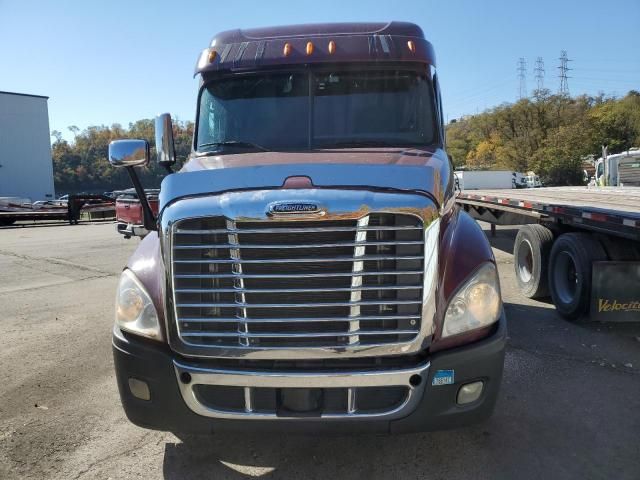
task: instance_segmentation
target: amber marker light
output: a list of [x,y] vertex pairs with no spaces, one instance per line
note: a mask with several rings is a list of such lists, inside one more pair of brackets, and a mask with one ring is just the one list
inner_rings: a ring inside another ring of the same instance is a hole
[[283,50],[283,52],[284,56],[288,56],[291,54],[292,48],[290,43],[285,43]]
[[217,55],[217,52],[214,50],[210,50],[208,57],[208,59],[209,63],[213,63]]
[[306,45],[306,55],[310,55],[312,54],[314,50],[314,46],[312,42],[308,41]]
[[334,54],[336,50],[336,45],[334,41],[332,40],[331,40],[328,45],[328,48],[329,54]]
[[408,49],[413,53],[415,53],[416,48],[415,43],[411,40],[410,39],[407,43]]

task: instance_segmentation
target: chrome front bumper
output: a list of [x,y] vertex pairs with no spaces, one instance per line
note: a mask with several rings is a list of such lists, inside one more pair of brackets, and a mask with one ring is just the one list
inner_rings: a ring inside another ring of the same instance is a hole
[[[359,419],[366,418],[390,420],[404,417],[414,410],[423,396],[430,366],[429,362],[407,369],[399,369],[375,372],[369,371],[313,372],[283,372],[261,371],[221,370],[193,367],[174,361],[174,368],[181,394],[186,404],[194,413],[208,417],[224,419],[264,420],[277,419],[298,420]],[[321,389],[326,388],[337,389],[341,388],[346,389],[347,399],[347,409],[343,412],[320,413],[312,416],[281,415],[276,411],[261,411],[254,408],[252,399],[255,388],[286,389]],[[387,410],[369,411],[359,411],[357,393],[360,387],[406,387],[406,393],[402,402]],[[198,385],[242,387],[244,391],[244,404],[242,410],[229,410],[213,408],[200,398],[196,391]]]

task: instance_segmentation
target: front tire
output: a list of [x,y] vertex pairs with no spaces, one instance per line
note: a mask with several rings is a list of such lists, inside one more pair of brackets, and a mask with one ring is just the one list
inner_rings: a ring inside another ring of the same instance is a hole
[[554,238],[552,231],[544,226],[536,224],[522,226],[519,230],[514,243],[514,266],[516,279],[521,293],[528,298],[542,298],[549,296],[548,285],[548,261]]
[[606,260],[607,256],[602,246],[592,235],[584,233],[568,233],[560,236],[555,242],[551,250],[549,261],[549,287],[553,302],[559,314],[568,320],[574,320],[587,312],[590,304],[592,265],[594,261]]

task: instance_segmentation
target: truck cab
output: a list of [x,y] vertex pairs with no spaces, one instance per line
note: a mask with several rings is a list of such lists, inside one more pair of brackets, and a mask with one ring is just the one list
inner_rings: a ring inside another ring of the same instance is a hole
[[[150,210],[144,194],[139,193],[147,234],[123,271],[118,287],[113,342],[115,369],[123,407],[131,422],[144,427],[176,432],[209,433],[226,429],[397,432],[452,428],[483,420],[493,412],[503,370],[506,327],[495,260],[485,235],[473,219],[456,206],[452,166],[445,151],[442,107],[434,51],[418,26],[406,22],[318,24],[229,31],[218,34],[198,58],[195,73],[200,79],[192,153],[179,172],[170,172],[162,182],[157,216]],[[142,190],[134,168],[150,162],[150,146],[142,140],[121,140],[110,144],[110,163],[126,168],[137,190]],[[170,118],[166,113],[156,119],[157,160],[171,171],[175,159]]]
[[539,177],[539,176],[532,172],[528,172],[526,176],[524,176],[524,187],[527,188],[540,188],[542,187],[542,183]]
[[[131,188],[117,193],[115,201],[116,225],[116,231],[128,239],[134,236],[143,237],[149,232],[143,227],[144,220],[142,206],[135,189]],[[145,193],[149,205],[151,209],[152,214],[157,215],[158,211],[158,196],[159,190],[155,189],[145,189]]]
[[601,186],[640,186],[640,148],[632,148],[627,151],[617,154],[607,155],[596,160],[595,165],[595,184]]

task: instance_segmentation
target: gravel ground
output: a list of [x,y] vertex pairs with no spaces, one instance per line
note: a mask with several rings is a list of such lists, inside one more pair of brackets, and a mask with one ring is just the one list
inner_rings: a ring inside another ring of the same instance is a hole
[[171,434],[144,430],[129,423],[121,409],[113,370],[110,339],[115,289],[119,272],[138,242],[117,236],[113,224],[0,228],[0,323],[2,338],[0,355],[0,479],[184,479],[195,478],[218,479],[255,477],[296,478],[454,478],[567,478],[640,479],[640,324],[568,323],[557,316],[551,304],[524,299],[516,290],[511,253],[515,229],[500,229],[492,242],[498,260],[509,327],[509,339],[503,385],[494,416],[486,423],[461,430],[394,436],[342,436],[338,437],[237,435],[186,438],[185,443]]

